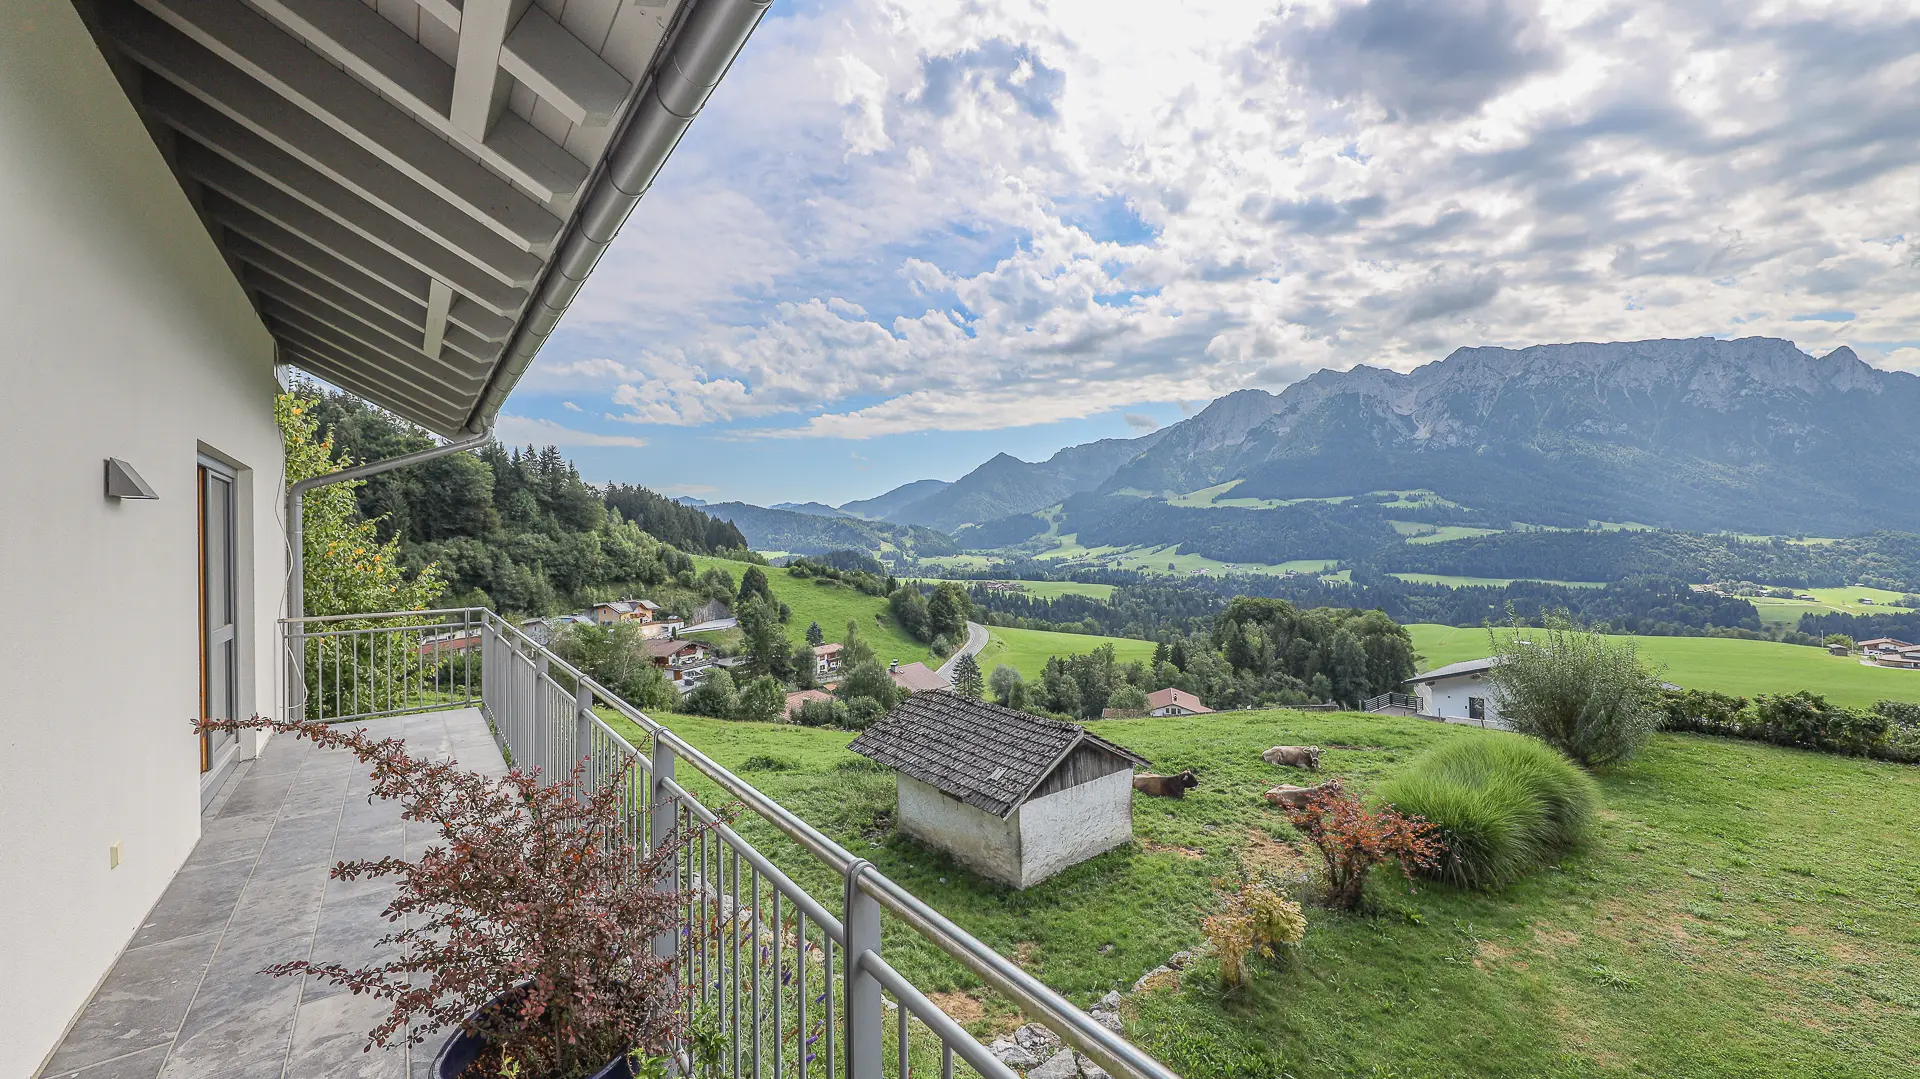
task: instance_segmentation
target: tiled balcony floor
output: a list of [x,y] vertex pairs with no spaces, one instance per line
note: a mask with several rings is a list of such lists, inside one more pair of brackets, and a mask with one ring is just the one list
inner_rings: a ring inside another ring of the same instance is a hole
[[[274,977],[257,973],[268,964],[304,958],[357,965],[375,959],[374,942],[390,928],[380,915],[392,888],[384,881],[343,883],[327,879],[336,861],[419,852],[435,838],[427,825],[402,821],[394,803],[368,801],[368,770],[345,752],[323,751],[292,737],[276,736],[257,760],[245,765],[211,807],[194,850],[40,1075],[45,1079],[225,1079],[423,1079],[441,1038],[434,1037],[413,1050],[362,1052],[366,1034],[387,1011],[384,1004],[300,977]],[[414,753],[453,757],[478,770],[504,775],[505,764],[479,711],[463,709],[371,721],[364,725],[377,736],[403,735]]]

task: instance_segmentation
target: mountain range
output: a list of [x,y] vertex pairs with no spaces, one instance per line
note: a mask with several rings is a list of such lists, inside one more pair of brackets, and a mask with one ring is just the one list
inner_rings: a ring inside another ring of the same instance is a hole
[[1920,376],[1874,369],[1845,346],[1816,358],[1783,339],[1694,339],[1464,348],[1405,374],[1369,366],[1318,372],[1275,395],[1255,388],[1228,394],[1190,418],[1145,436],[1071,446],[1036,464],[1001,453],[951,484],[925,479],[840,508],[842,512],[949,531],[1043,509],[1085,492],[1170,497],[1231,483],[1232,498],[1300,499],[1396,490],[1429,490],[1502,528],[1509,523],[1581,527],[1594,520],[1702,531],[1838,535],[1888,528],[1920,531],[1920,433]]

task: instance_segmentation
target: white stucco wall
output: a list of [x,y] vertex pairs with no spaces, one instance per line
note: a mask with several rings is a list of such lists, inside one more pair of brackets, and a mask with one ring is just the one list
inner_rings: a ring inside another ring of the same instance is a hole
[[1131,771],[1123,771],[1025,803],[1005,820],[950,798],[928,784],[897,773],[897,828],[921,842],[946,852],[972,871],[1018,888],[1030,887],[1074,864],[1131,840]]
[[1035,884],[1070,866],[1131,840],[1132,771],[1124,770],[1025,803],[1016,812],[1020,833],[1022,877],[1018,886],[1025,887]]
[[[199,833],[199,756],[190,724],[199,707],[195,456],[205,451],[239,467],[241,708],[266,711],[277,693],[272,636],[283,598],[284,540],[278,509],[282,459],[271,414],[273,345],[68,0],[8,0],[0,24],[0,488],[0,655],[7,671],[0,706],[0,985],[0,1076],[31,1076],[185,858]],[[159,493],[159,501],[115,502],[103,498],[103,458],[130,461]],[[119,841],[125,860],[110,870],[109,846]]]
[[1018,887],[1022,886],[1019,812],[1005,820],[956,800],[921,781],[896,772],[897,786],[896,826],[902,832],[930,846],[946,851],[964,866],[987,877]]
[[1461,720],[1469,719],[1469,697],[1480,697],[1486,700],[1486,723],[1491,726],[1499,723],[1498,707],[1491,688],[1484,675],[1461,675],[1436,680],[1432,687],[1422,683],[1416,686],[1423,714]]

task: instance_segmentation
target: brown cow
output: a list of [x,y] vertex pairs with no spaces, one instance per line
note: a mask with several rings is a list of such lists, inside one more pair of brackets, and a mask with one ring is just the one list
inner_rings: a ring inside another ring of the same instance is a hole
[[1134,789],[1150,796],[1178,798],[1183,798],[1185,791],[1198,786],[1198,780],[1190,769],[1173,776],[1165,776],[1148,773],[1132,776],[1132,784]]
[[1275,746],[1262,753],[1262,759],[1267,763],[1277,766],[1287,766],[1317,771],[1320,763],[1321,749],[1317,746]]
[[1326,787],[1326,783],[1310,787],[1303,787],[1284,784],[1268,790],[1264,796],[1272,805],[1284,808],[1300,808],[1305,806],[1311,797],[1322,791]]

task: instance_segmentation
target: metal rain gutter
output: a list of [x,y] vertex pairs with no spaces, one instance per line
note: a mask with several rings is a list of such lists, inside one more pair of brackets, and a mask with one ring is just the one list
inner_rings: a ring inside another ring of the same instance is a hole
[[568,226],[560,245],[468,420],[469,431],[489,424],[560,320],[599,259],[747,41],[773,0],[694,0],[698,5],[683,20],[666,55],[658,64],[624,124],[621,133]]

